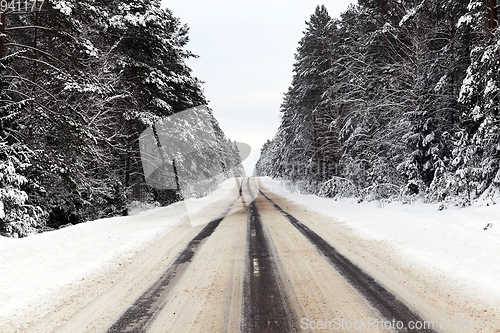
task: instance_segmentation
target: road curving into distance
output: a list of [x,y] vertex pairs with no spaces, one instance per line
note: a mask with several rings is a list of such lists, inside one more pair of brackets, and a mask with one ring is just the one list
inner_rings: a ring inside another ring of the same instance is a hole
[[[256,178],[237,179],[234,193],[212,207],[210,222],[204,225],[180,227],[175,234],[166,235],[151,248],[140,253],[124,267],[108,275],[112,282],[90,285],[83,291],[78,306],[62,306],[33,328],[55,332],[200,332],[312,332],[321,331],[344,332],[451,332],[428,318],[433,310],[428,301],[420,301],[414,294],[402,292],[403,288],[386,279],[368,264],[360,264],[338,249],[330,236],[314,223],[316,217],[264,188]],[[89,292],[95,287],[101,292]]]

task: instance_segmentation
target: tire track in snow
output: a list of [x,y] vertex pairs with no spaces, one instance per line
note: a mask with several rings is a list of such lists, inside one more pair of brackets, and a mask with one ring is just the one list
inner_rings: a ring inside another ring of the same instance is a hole
[[241,197],[241,189],[240,194],[219,217],[209,222],[188,244],[185,249],[180,252],[175,259],[158,280],[141,295],[134,303],[131,307],[127,309],[115,323],[108,329],[107,333],[146,332],[158,314],[163,309],[169,293],[175,284],[181,279],[198,250],[207,238],[212,234],[222,221],[229,213],[233,207]]
[[272,241],[266,232],[256,205],[255,197],[252,192],[251,194],[248,177],[247,184],[251,196],[252,201],[249,206],[249,210],[247,236],[248,253],[244,286],[242,322],[241,332],[297,332],[296,324],[298,321],[296,315],[290,306],[289,301],[282,282],[281,282],[277,265],[277,255],[273,249],[273,245]]
[[259,190],[262,195],[299,231],[311,242],[314,244],[318,252],[326,258],[330,263],[363,297],[385,322],[385,320],[392,322],[402,322],[405,327],[398,332],[435,333],[435,330],[426,328],[422,329],[408,329],[410,322],[417,323],[424,323],[425,321],[392,293],[355,264],[341,254],[332,246],[321,237],[279,206],[271,199]]

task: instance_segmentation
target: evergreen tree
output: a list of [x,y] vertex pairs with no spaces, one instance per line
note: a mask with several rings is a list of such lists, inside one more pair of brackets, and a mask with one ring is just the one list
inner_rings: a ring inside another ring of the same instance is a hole
[[389,142],[382,136],[388,132],[383,130],[388,120],[386,115],[391,111],[391,98],[387,94],[387,88],[390,84],[390,77],[387,73],[390,62],[387,56],[387,37],[384,31],[387,27],[378,20],[373,18],[374,13],[370,10],[359,6],[350,8],[342,15],[341,26],[343,44],[338,59],[336,84],[331,88],[337,90],[336,99],[332,100],[334,106],[342,110],[337,121],[342,125],[338,127],[340,139],[342,143],[342,157],[340,164],[341,175],[350,179],[358,188],[362,188],[378,180],[390,164],[380,167],[383,151]]
[[0,142],[0,235],[9,235],[17,237],[25,236],[35,231],[44,213],[40,207],[28,204],[28,196],[25,190],[31,186],[37,186],[22,175],[23,171],[30,167],[30,156],[32,152],[25,146],[18,144],[8,144],[4,142]]
[[[455,181],[451,183],[452,190],[464,195],[468,200],[475,199],[480,195],[491,196],[497,194],[500,186],[500,156],[499,152],[500,140],[500,133],[498,109],[500,89],[500,82],[498,74],[500,69],[498,54],[500,50],[499,43],[499,33],[495,23],[491,16],[492,8],[487,4],[481,1],[470,1],[467,13],[460,19],[460,27],[467,32],[470,31],[472,35],[471,42],[470,64],[461,88],[459,100],[464,106],[461,128],[454,152],[455,157],[456,175]],[[488,19],[488,25],[484,25],[485,18]]]
[[[458,104],[459,90],[466,69],[470,62],[468,52],[471,42],[471,29],[457,29],[458,20],[466,10],[466,1],[393,1],[363,0],[356,6],[349,7],[325,34],[323,56],[315,59],[313,48],[299,48],[293,81],[282,106],[283,118],[275,139],[266,145],[258,164],[257,173],[296,181],[305,178],[309,183],[305,185],[310,191],[327,195],[337,195],[342,188],[351,188],[343,194],[374,198],[382,198],[400,194],[403,188],[407,194],[421,193],[431,199],[442,199],[447,195],[451,169],[456,168],[451,162],[453,145],[461,146],[453,141],[454,133],[459,132],[462,105]],[[308,60],[313,59],[315,65],[328,58],[328,70],[319,71],[322,75],[316,75],[318,67],[308,65]],[[324,177],[318,177],[324,169],[335,170]],[[462,139],[467,150],[472,146]],[[289,164],[298,162],[300,166],[296,168]],[[304,43],[307,32],[300,45],[311,45]],[[317,97],[305,99],[304,95]]]
[[281,166],[282,177],[291,178],[296,178],[298,170],[307,170],[307,180],[313,183],[320,181],[325,177],[326,163],[330,166],[332,158],[329,145],[322,145],[320,138],[328,129],[327,120],[328,112],[322,103],[324,94],[329,87],[332,70],[332,57],[330,53],[335,27],[332,20],[324,6],[318,6],[309,21],[296,53],[294,68],[294,75],[291,86],[285,97],[282,107],[283,118],[282,135],[289,135],[289,131],[293,131],[293,140],[288,148],[283,146],[284,150],[279,158],[289,162]]
[[[3,145],[0,163],[10,176],[2,180],[2,188],[12,188],[7,192],[20,191],[15,202],[2,194],[2,230],[7,233],[25,235],[30,228],[45,224],[55,228],[68,222],[76,223],[100,217],[126,213],[126,205],[133,200],[152,200],[153,190],[146,185],[140,161],[138,141],[140,132],[160,118],[206,102],[201,89],[200,81],[191,75],[191,70],[184,61],[194,55],[185,49],[188,30],[169,10],[161,9],[159,1],[46,0],[40,12],[6,15],[1,38],[0,141]],[[227,164],[236,163],[237,149],[224,138],[222,143]],[[18,223],[14,216],[28,216],[25,226],[7,227]]]

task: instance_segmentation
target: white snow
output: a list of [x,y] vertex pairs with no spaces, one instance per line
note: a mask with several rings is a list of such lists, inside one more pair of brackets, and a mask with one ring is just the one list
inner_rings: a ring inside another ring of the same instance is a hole
[[68,16],[70,16],[72,12],[72,9],[69,4],[65,1],[59,1],[54,3],[54,9],[60,10],[62,13]]
[[469,14],[467,14],[461,17],[460,18],[456,26],[458,28],[459,28],[463,25],[470,25],[473,20],[473,17]]
[[403,17],[399,23],[399,25],[400,27],[404,25],[407,21],[415,16],[416,12],[417,12],[415,8],[413,8]]
[[[206,224],[210,207],[219,200],[231,201],[237,194],[235,179],[230,179],[211,195],[201,199],[190,199],[187,206],[182,202],[166,207],[139,212],[132,216],[103,219],[20,239],[0,238],[0,321],[11,316],[21,317],[29,313],[30,308],[43,306],[50,311],[50,299],[64,286],[77,283],[90,274],[112,267],[122,258],[130,258],[134,251],[155,239],[156,235],[175,231],[174,227],[187,221],[187,212],[192,226],[199,225],[203,219]],[[282,184],[267,178],[262,179],[266,188],[312,210],[323,213],[343,222],[362,238],[388,241],[398,249],[400,257],[407,262],[444,276],[460,285],[471,293],[498,306],[500,302],[500,232],[500,205],[470,207],[460,209],[453,206],[439,212],[437,204],[420,204],[404,205],[400,203],[383,204],[375,202],[357,204],[353,200],[335,201],[331,199],[292,193]],[[493,226],[483,230],[490,222]]]
[[400,27],[404,25],[407,21],[411,19],[424,7],[426,0],[422,0],[420,4],[417,7],[413,8],[407,12],[407,14],[403,17],[399,23],[399,25]]
[[[390,242],[400,251],[399,255],[405,262],[412,263],[436,274],[446,276],[452,284],[462,286],[462,290],[480,299],[488,301],[496,307],[500,306],[500,244],[500,205],[482,206],[473,206],[464,208],[452,207],[439,211],[439,204],[412,204],[371,202],[358,204],[353,200],[336,201],[331,199],[289,192],[285,185],[267,178],[262,179],[264,186],[274,192],[303,205],[311,210],[321,212],[345,223],[359,235],[366,239],[372,239]],[[484,230],[489,223],[493,225]]]
[[[78,283],[88,275],[113,266],[123,258],[131,257],[134,251],[153,240],[157,234],[171,232],[176,225],[190,222],[194,226],[207,222],[206,210],[214,203],[227,197],[236,198],[237,193],[234,178],[225,182],[211,195],[201,199],[187,199],[188,207],[183,201],[169,206],[141,212],[134,211],[135,215],[102,219],[19,239],[0,237],[0,321],[11,316],[23,317],[31,308],[40,306],[50,309],[51,297],[64,286]],[[187,220],[187,209],[191,220]]]

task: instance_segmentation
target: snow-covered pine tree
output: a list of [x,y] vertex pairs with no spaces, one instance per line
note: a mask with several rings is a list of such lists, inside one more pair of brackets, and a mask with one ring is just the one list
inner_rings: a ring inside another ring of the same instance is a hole
[[77,192],[78,183],[85,168],[78,161],[78,152],[85,149],[81,133],[87,120],[72,107],[70,96],[65,92],[65,87],[79,81],[82,78],[78,61],[88,48],[83,39],[79,38],[79,23],[72,7],[64,6],[58,1],[47,1],[40,11],[9,15],[6,20],[2,62],[5,66],[2,72],[4,97],[2,109],[7,118],[13,107],[18,111],[10,116],[9,126],[5,130],[10,137],[9,142],[16,142],[27,146],[32,153],[30,157],[31,167],[25,173],[25,177],[41,186],[27,191],[29,202],[42,206],[49,213],[54,207],[81,200]]
[[437,99],[434,89],[440,78],[440,67],[434,65],[436,61],[434,48],[442,48],[441,35],[434,30],[437,17],[441,18],[444,13],[440,11],[433,14],[432,10],[440,9],[438,5],[431,8],[431,1],[422,1],[409,10],[401,20],[400,25],[406,43],[403,44],[405,48],[401,63],[401,71],[402,85],[405,91],[405,98],[402,102],[403,110],[403,120],[407,127],[407,131],[402,138],[406,146],[404,159],[398,168],[407,180],[407,187],[408,193],[416,194],[423,190],[425,192],[434,178],[434,174],[437,163],[443,163],[442,158],[443,149],[438,132],[440,128],[438,121],[440,116],[435,108]]
[[[458,89],[468,62],[466,33],[457,34],[456,24],[465,7],[465,1],[394,1],[360,0],[358,6],[351,6],[333,25],[327,47],[330,60],[329,69],[318,74],[316,66],[306,66],[311,59],[315,59],[314,65],[322,63],[320,58],[315,58],[306,52],[298,53],[293,84],[286,95],[282,108],[283,119],[275,139],[267,144],[258,163],[257,173],[293,180],[306,179],[312,183],[308,173],[318,175],[317,170],[322,170],[320,155],[326,151],[333,157],[335,174],[327,183],[332,184],[336,179],[357,189],[357,193],[373,193],[380,198],[400,193],[404,184],[414,192],[431,189],[433,198],[443,197],[442,184],[448,182],[451,139],[459,120]],[[317,99],[303,97],[319,86],[317,82],[323,83],[325,88]],[[306,177],[291,164],[291,160],[306,166]],[[329,121],[328,132],[319,127],[317,119]],[[308,81],[312,76],[321,79]],[[316,184],[310,188],[314,193]]]
[[[158,118],[205,102],[198,80],[193,77],[184,60],[194,55],[184,49],[188,30],[170,11],[161,9],[159,1],[152,1],[46,0],[40,12],[8,16],[4,29],[2,68],[2,83],[0,113],[0,141],[11,147],[27,147],[30,168],[16,168],[27,181],[23,188],[29,198],[23,205],[38,205],[50,214],[49,225],[55,227],[68,222],[79,222],[98,217],[123,213],[127,202],[133,199],[148,200],[141,188],[145,188],[140,162],[137,140],[141,130]],[[4,161],[14,156],[11,148]]]
[[273,146],[273,142],[268,139],[261,148],[259,160],[257,162],[254,169],[253,176],[259,177],[266,176],[270,176],[273,168],[271,150]]
[[[124,185],[131,190],[131,195],[139,201],[149,189],[145,185],[144,178],[141,173],[141,167],[138,143],[139,134],[147,127],[163,116],[167,116],[201,104],[206,104],[201,88],[200,81],[191,75],[191,69],[186,65],[185,59],[195,56],[184,48],[188,40],[188,29],[186,25],[181,25],[180,20],[174,17],[170,10],[160,8],[160,1],[148,1],[131,0],[127,1],[113,1],[102,3],[109,11],[108,27],[103,33],[109,45],[114,45],[112,53],[115,58],[113,71],[120,73],[120,88],[131,97],[120,106],[126,123],[125,132],[126,141],[123,159]],[[155,190],[156,197],[164,195]]]
[[454,165],[456,169],[454,181],[450,183],[452,191],[463,196],[468,200],[474,199],[481,195],[487,197],[499,195],[500,186],[500,118],[499,111],[500,79],[499,75],[500,67],[500,60],[498,56],[500,49],[500,33],[494,20],[491,16],[492,9],[489,2],[471,0],[468,6],[468,11],[460,20],[459,27],[472,35],[471,41],[470,64],[467,70],[465,78],[461,87],[459,102],[463,104],[463,110],[461,127],[454,151]]
[[[280,160],[280,177],[295,179],[299,177],[312,184],[316,184],[324,179],[329,164],[332,160],[328,145],[324,145],[320,138],[329,136],[324,134],[328,131],[327,115],[328,110],[324,109],[322,103],[323,95],[330,85],[329,81],[332,77],[332,66],[331,45],[333,41],[333,32],[335,28],[332,20],[324,6],[318,6],[308,22],[306,22],[307,27],[301,40],[295,56],[294,73],[291,86],[285,97],[282,107],[283,119],[279,134],[286,137],[293,136],[292,141],[288,141],[288,146],[282,146],[276,158]],[[281,141],[277,138],[276,143]]]
[[[382,118],[381,126],[386,134],[380,142],[390,143],[377,153],[385,157],[387,171],[397,164],[399,172],[392,172],[387,175],[390,182],[396,185],[406,184],[407,193],[416,193],[422,190],[426,191],[435,178],[437,169],[440,177],[444,175],[450,152],[450,133],[457,121],[456,88],[458,84],[460,67],[463,69],[463,62],[459,55],[457,39],[455,35],[459,6],[458,2],[425,1],[386,2],[383,7],[391,21],[385,23],[383,29],[388,61],[384,77],[385,87],[380,100]],[[370,2],[372,7],[380,6],[380,2]],[[438,187],[438,182],[434,182],[433,187]]]
[[32,153],[28,148],[21,144],[9,144],[5,142],[0,142],[0,235],[4,235],[16,237],[22,237],[35,232],[43,220],[44,211],[39,207],[29,204],[28,200],[28,196],[25,190],[31,186],[36,186],[36,184],[32,183],[22,174],[30,165],[30,156]]
[[341,41],[339,56],[336,60],[336,75],[335,84],[331,89],[335,91],[331,100],[333,107],[341,110],[335,123],[341,144],[342,157],[339,163],[340,175],[349,179],[359,189],[365,188],[375,182],[377,177],[381,177],[378,171],[388,170],[387,166],[379,167],[382,147],[387,147],[382,135],[388,132],[383,128],[386,122],[385,115],[389,111],[387,96],[385,96],[388,80],[386,73],[388,63],[386,39],[382,30],[385,26],[376,19],[381,15],[369,9],[359,6],[352,6],[342,14],[340,23]]
[[[434,60],[431,66],[431,80],[433,88],[430,94],[432,96],[434,112],[434,121],[436,125],[434,147],[439,147],[438,154],[433,154],[433,179],[428,188],[428,199],[433,200],[442,200],[451,194],[449,190],[449,183],[452,177],[454,167],[452,163],[453,157],[454,135],[459,129],[462,110],[462,105],[458,102],[461,83],[465,76],[466,70],[470,63],[470,32],[466,29],[458,29],[458,23],[461,17],[466,13],[468,0],[458,1],[431,1],[429,10],[434,22],[432,35],[430,40],[433,46],[432,55]],[[432,16],[437,13],[437,17]]]

